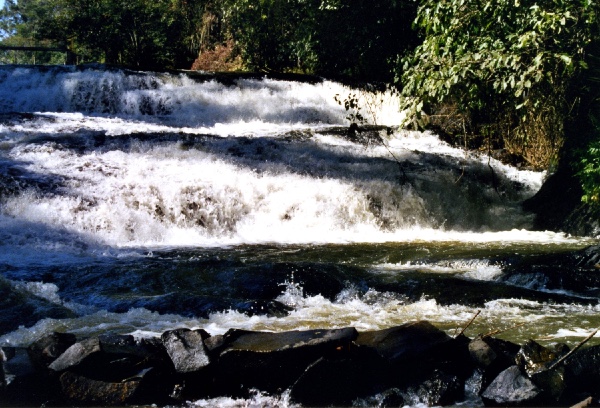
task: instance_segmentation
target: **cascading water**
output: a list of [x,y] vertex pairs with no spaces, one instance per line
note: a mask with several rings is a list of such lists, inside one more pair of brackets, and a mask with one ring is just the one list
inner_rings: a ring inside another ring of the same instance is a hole
[[[151,336],[175,327],[201,327],[214,334],[235,328],[272,331],[353,326],[360,330],[383,328],[421,318],[451,332],[482,310],[472,329],[475,334],[526,322],[533,323],[506,334],[512,340],[574,341],[599,325],[599,278],[580,250],[596,241],[548,232],[528,231],[532,216],[522,211],[520,203],[538,190],[544,174],[510,168],[490,158],[447,146],[433,134],[393,129],[401,118],[396,97],[390,93],[369,94],[329,81],[308,82],[245,77],[223,81],[194,75],[131,72],[101,67],[2,67],[0,72],[0,290],[22,300],[15,306],[34,311],[26,316],[5,319],[0,325],[0,344],[25,344],[52,330],[69,331],[84,336],[106,331]],[[361,112],[374,125],[350,132],[347,112],[335,100],[358,94]]]

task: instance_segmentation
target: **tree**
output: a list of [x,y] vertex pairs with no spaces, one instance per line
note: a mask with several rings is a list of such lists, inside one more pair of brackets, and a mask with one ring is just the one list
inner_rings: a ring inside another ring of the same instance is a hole
[[29,38],[36,42],[45,41],[68,45],[85,60],[97,61],[134,67],[140,69],[160,69],[174,67],[189,67],[198,50],[190,40],[198,29],[198,22],[202,15],[195,10],[201,10],[206,0],[20,0],[8,0],[2,14],[3,31],[9,32],[13,38]]
[[[401,79],[409,119],[420,123],[424,118],[422,112],[442,103],[455,104],[462,113],[487,126],[483,129],[500,136],[506,146],[529,159],[530,163],[542,167],[547,167],[561,144],[564,124],[577,97],[570,88],[573,79],[585,68],[586,48],[597,34],[599,6],[598,2],[587,0],[424,0],[419,7],[415,25],[425,33],[424,41],[411,56],[405,59]],[[543,154],[535,151],[543,144],[550,146],[551,153]]]

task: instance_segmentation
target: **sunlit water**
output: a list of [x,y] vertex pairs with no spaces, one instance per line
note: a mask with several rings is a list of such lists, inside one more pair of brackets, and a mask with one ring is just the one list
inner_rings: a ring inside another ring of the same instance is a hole
[[[389,93],[371,95],[328,81],[309,83],[262,79],[241,79],[231,85],[179,75],[136,73],[102,69],[0,67],[0,282],[25,295],[43,299],[72,313],[72,318],[46,318],[16,326],[0,337],[0,345],[25,345],[51,331],[70,331],[82,337],[109,331],[150,337],[177,327],[202,328],[215,335],[233,328],[274,331],[355,326],[359,331],[381,329],[415,320],[427,320],[450,334],[458,332],[477,312],[481,312],[465,333],[469,337],[498,331],[498,336],[520,343],[531,338],[544,343],[576,343],[600,325],[600,282],[596,268],[582,264],[581,250],[596,240],[529,230],[533,216],[522,211],[520,204],[539,190],[545,174],[508,167],[490,158],[452,148],[432,134],[394,129],[401,119],[396,97]],[[358,94],[362,113],[373,124],[390,126],[390,130],[349,135],[347,114],[334,98]],[[273,405],[289,405],[288,397],[255,395],[257,405],[265,398]],[[238,406],[249,401],[221,400],[194,403]]]

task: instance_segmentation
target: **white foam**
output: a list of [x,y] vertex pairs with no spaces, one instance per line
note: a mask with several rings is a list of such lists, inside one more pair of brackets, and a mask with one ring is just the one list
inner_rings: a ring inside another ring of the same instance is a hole
[[477,280],[483,280],[487,281],[492,280],[502,274],[502,265],[492,264],[487,260],[478,260],[461,260],[431,263],[418,262],[414,263],[410,261],[397,263],[385,263],[374,266],[374,269],[382,272],[405,271],[413,271],[437,273],[460,274],[467,278]]

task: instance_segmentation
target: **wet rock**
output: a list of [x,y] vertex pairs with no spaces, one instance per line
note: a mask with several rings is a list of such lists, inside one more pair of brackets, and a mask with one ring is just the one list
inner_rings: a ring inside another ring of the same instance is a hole
[[346,329],[293,331],[279,333],[251,332],[240,330],[230,330],[224,335],[223,344],[220,349],[216,366],[215,381],[216,389],[220,394],[231,395],[246,395],[249,389],[254,388],[271,393],[283,391],[291,386],[309,366],[324,356],[348,349],[358,334],[354,328],[344,328]]
[[59,401],[58,388],[52,378],[48,377],[46,370],[40,371],[38,366],[33,365],[26,348],[19,348],[5,347],[2,352],[0,358],[5,360],[0,371],[4,376],[2,384],[0,387],[0,406],[39,406],[50,401]]
[[468,347],[470,356],[482,373],[481,378],[481,389],[485,389],[498,375],[502,371],[515,364],[515,358],[520,348],[519,346],[513,343],[491,337],[479,337],[469,342]]
[[557,402],[560,401],[566,388],[565,375],[565,370],[562,365],[551,370],[545,369],[532,373],[530,377],[534,384],[546,393],[549,401]]
[[1,347],[0,350],[0,393],[3,391],[6,385],[6,376],[4,366],[4,362],[6,361],[6,357]]
[[45,369],[57,358],[76,342],[76,335],[69,333],[64,333],[54,332],[41,338],[30,345],[27,350],[29,356],[34,366],[39,369]]
[[490,366],[496,360],[498,356],[491,346],[487,344],[484,340],[480,338],[476,338],[471,341],[468,346],[469,352],[471,357],[476,363],[479,367],[486,368]]
[[567,385],[568,391],[571,395],[578,396],[588,393],[584,398],[591,395],[597,402],[600,398],[600,345],[596,345],[585,348],[581,348],[571,355],[564,363],[565,369],[565,381]]
[[96,354],[97,356],[101,351],[99,338],[90,338],[77,343],[76,343],[71,346],[61,355],[50,364],[49,368],[54,371],[59,372],[75,367],[83,363],[87,359]]
[[482,398],[487,405],[504,405],[508,406],[527,405],[533,404],[540,399],[541,391],[537,386],[522,373],[518,366],[513,365],[500,373],[481,394]]
[[558,367],[548,370],[552,363],[561,356],[558,352],[542,346],[533,340],[528,340],[520,349],[515,358],[516,363],[522,371],[526,373],[529,378],[554,401],[558,401],[561,397],[565,388],[564,367]]
[[559,357],[556,352],[543,346],[532,340],[528,340],[525,344],[522,345],[515,358],[517,365],[529,376],[544,369],[553,361]]
[[355,344],[373,348],[381,356],[385,358],[392,364],[399,363],[420,356],[427,354],[440,345],[445,345],[453,340],[448,335],[426,321],[408,323],[395,327],[378,331],[364,332],[359,334]]
[[364,347],[352,347],[347,350],[341,350],[319,359],[308,367],[291,388],[290,396],[292,400],[305,406],[349,406],[356,399],[379,393],[386,389],[389,383],[387,376],[389,369],[387,361],[380,356],[372,349]]
[[412,396],[415,400],[413,405],[420,404],[424,404],[428,406],[438,406],[451,405],[464,399],[464,388],[465,384],[464,380],[455,375],[450,375],[436,369],[429,378],[424,381],[419,385],[415,387],[409,387],[407,394]]
[[149,371],[143,372],[138,376],[118,382],[106,382],[92,379],[67,371],[60,376],[60,385],[63,393],[69,401],[77,404],[94,405],[122,405],[139,401],[149,400],[149,395],[141,395],[145,376],[149,376]]
[[358,345],[373,348],[380,356],[384,358],[393,366],[397,368],[395,375],[399,384],[408,384],[421,376],[426,377],[436,368],[452,373],[458,373],[462,376],[468,376],[472,370],[472,366],[466,345],[462,342],[452,338],[426,321],[408,323],[395,327],[378,331],[360,333],[355,343]]
[[187,373],[196,372],[210,365],[210,361],[204,341],[210,335],[203,330],[178,329],[165,332],[162,334],[161,338],[167,352],[173,363],[176,373]]

